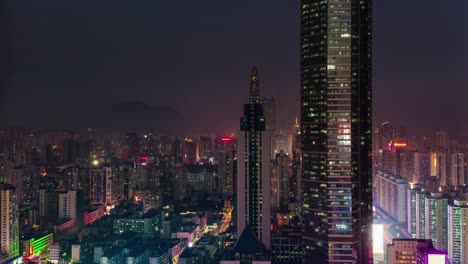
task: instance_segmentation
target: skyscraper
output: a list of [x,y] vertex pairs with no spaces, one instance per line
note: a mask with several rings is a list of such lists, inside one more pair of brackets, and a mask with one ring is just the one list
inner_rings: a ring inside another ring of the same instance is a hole
[[464,165],[464,154],[462,153],[452,153],[451,156],[451,184],[454,186],[461,186],[467,184]]
[[374,137],[373,148],[376,155],[380,151],[378,150],[382,150],[386,149],[389,143],[396,139],[396,131],[393,127],[391,123],[387,122],[384,122],[377,127],[374,132]]
[[429,194],[429,192],[423,189],[421,189],[421,191],[416,193],[416,208],[415,206],[416,214],[416,238],[421,239],[426,238],[426,227],[425,229],[427,219],[426,218],[426,198]]
[[404,178],[408,180],[410,182],[415,182],[413,181],[414,171],[414,160],[415,152],[411,151],[406,151],[402,153],[401,152],[400,163],[400,175]]
[[445,186],[450,185],[449,178],[448,180],[447,173],[447,162],[446,153],[438,152],[432,152],[430,155],[430,176],[435,176],[438,180],[440,186]]
[[15,188],[9,184],[0,184],[0,263],[5,263],[10,260],[19,255],[19,221],[17,196]]
[[414,153],[414,175],[411,181],[411,182],[416,183],[423,183],[430,176],[430,154],[428,153],[427,153],[418,152]]
[[214,157],[213,152],[213,146],[211,137],[207,136],[201,136],[197,146],[199,149],[198,154],[199,152],[199,158],[201,162],[205,163],[209,162],[210,158],[212,158]]
[[440,148],[443,150],[448,151],[449,149],[449,136],[447,131],[437,131],[435,137],[435,147]]
[[239,237],[244,230],[247,223],[251,226],[260,241],[269,249],[270,247],[270,240],[271,210],[270,197],[271,165],[270,160],[271,154],[269,133],[265,133],[265,118],[263,115],[263,107],[260,101],[258,76],[257,75],[257,69],[254,67],[251,74],[250,85],[250,99],[249,103],[244,105],[244,114],[241,118],[241,130],[238,137],[237,164],[238,168],[237,187],[237,233]]
[[372,1],[301,0],[301,119],[302,141],[302,191],[305,253],[305,263],[368,263],[370,258],[372,211],[372,169],[371,146],[372,65]]
[[466,232],[466,226],[468,223],[468,201],[455,200],[453,205],[448,205],[448,253],[450,262],[455,264],[468,263],[468,232]]
[[263,114],[266,120],[265,121],[265,133],[269,133],[269,135],[271,139],[271,159],[275,159],[276,142],[275,138],[276,130],[276,105],[274,97],[269,98],[265,97],[261,98],[261,102],[263,106]]
[[448,199],[442,196],[442,193],[431,193],[431,196],[426,197],[425,204],[425,238],[433,240],[434,247],[440,250],[447,250],[447,213]]
[[291,191],[293,196],[296,200],[300,200],[301,198],[300,176],[301,174],[301,140],[299,120],[296,117],[294,128],[294,133],[292,137],[292,153],[291,176]]
[[220,153],[220,159],[218,164],[219,168],[219,189],[220,193],[227,195],[233,195],[234,191],[234,163],[235,151],[226,151]]
[[422,191],[420,190],[422,189],[420,184],[410,184],[410,188],[407,191],[407,216],[408,232],[411,234],[411,238],[416,238],[417,233],[416,229],[417,225],[416,205],[417,207],[417,194]]
[[182,162],[185,164],[195,164],[197,159],[197,151],[196,142],[194,142],[194,139],[187,137],[184,140],[182,147]]

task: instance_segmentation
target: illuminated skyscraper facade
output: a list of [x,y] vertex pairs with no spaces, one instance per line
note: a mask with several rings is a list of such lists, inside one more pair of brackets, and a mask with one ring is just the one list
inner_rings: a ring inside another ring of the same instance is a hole
[[442,196],[442,193],[431,193],[431,196],[426,197],[425,206],[425,238],[432,240],[435,248],[442,250],[447,251],[447,213],[448,199]]
[[244,230],[247,223],[251,226],[257,237],[268,249],[270,248],[271,204],[270,205],[271,171],[270,153],[271,139],[268,132],[266,134],[265,119],[263,115],[263,106],[260,102],[259,95],[259,85],[257,73],[255,66],[252,71],[250,83],[250,99],[249,103],[244,105],[244,114],[241,118],[241,130],[238,137],[237,152],[237,232],[239,237]]
[[301,96],[302,171],[302,190],[304,233],[305,263],[368,263],[370,259],[372,211],[372,170],[371,145],[372,68],[371,64],[372,56],[372,0],[356,0],[301,0],[301,75],[302,79]]
[[0,263],[5,263],[10,260],[11,260],[19,255],[19,215],[16,188],[9,184],[4,184],[0,183]]
[[448,253],[451,263],[456,264],[468,263],[468,232],[466,232],[466,226],[468,223],[468,201],[463,201],[455,200],[453,205],[448,205]]

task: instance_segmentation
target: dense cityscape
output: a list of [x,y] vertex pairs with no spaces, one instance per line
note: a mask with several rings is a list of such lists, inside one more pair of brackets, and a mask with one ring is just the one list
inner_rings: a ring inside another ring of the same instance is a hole
[[[300,93],[295,99],[298,114],[285,121],[278,118],[283,98],[274,97],[263,84],[262,67],[246,64],[244,84],[234,92],[241,94],[244,102],[236,107],[239,118],[235,130],[219,133],[215,119],[202,135],[180,128],[174,133],[153,127],[129,113],[152,112],[140,101],[123,102],[112,109],[122,117],[115,124],[131,118],[136,126],[123,129],[99,125],[76,128],[45,128],[0,124],[0,263],[159,264],[286,264],[290,263],[409,264],[468,264],[468,138],[461,132],[455,135],[447,128],[414,133],[410,126],[399,125],[399,115],[383,121],[373,119],[373,1],[327,0],[302,0],[300,7],[300,44],[297,49],[300,59]],[[183,123],[167,112],[165,122]]]

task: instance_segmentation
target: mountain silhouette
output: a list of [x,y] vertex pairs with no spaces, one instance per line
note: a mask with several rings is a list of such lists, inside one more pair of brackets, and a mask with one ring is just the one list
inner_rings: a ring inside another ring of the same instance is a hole
[[92,107],[68,108],[50,113],[31,113],[32,118],[28,119],[15,120],[8,125],[12,127],[16,126],[27,127],[35,129],[67,129],[77,131],[83,131],[89,128],[104,132],[142,132],[150,130],[155,132],[175,134],[179,133],[184,130],[185,122],[181,114],[171,107],[159,106],[152,106],[142,101],[127,101],[105,106],[101,108]]
[[91,118],[93,122],[92,126],[97,129],[104,130],[110,129],[124,131],[134,131],[136,132],[151,129],[159,132],[172,133],[177,131],[181,126],[183,122],[183,118],[182,115],[171,107],[157,106],[152,106],[141,101],[127,101],[114,104]]

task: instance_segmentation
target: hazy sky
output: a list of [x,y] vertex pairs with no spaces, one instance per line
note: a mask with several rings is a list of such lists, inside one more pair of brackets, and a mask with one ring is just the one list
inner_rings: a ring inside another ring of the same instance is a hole
[[[2,38],[0,59],[4,73],[0,88],[0,102],[2,113],[0,123],[30,124],[31,120],[46,120],[60,113],[87,113],[103,109],[114,103],[129,100],[142,100],[153,106],[171,106],[187,118],[199,121],[195,131],[231,131],[238,128],[243,105],[248,99],[248,76],[252,65],[258,65],[261,95],[276,97],[279,125],[290,125],[299,111],[299,0],[175,1],[147,0],[132,1],[114,0],[96,0],[74,1],[52,0],[30,1],[6,0],[0,4]],[[468,135],[468,40],[467,0],[375,0],[374,8],[374,121],[389,120],[416,133],[446,128],[453,134]]]

